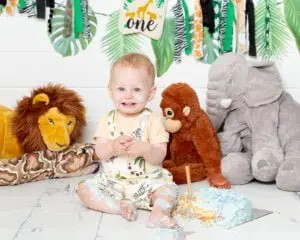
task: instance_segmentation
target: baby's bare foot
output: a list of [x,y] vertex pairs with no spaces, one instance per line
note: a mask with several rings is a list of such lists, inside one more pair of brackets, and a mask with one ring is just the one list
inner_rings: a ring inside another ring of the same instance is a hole
[[120,201],[120,206],[121,216],[127,220],[130,221],[135,221],[137,218],[137,208],[130,200],[126,200],[124,199]]
[[158,227],[163,228],[174,228],[178,227],[177,221],[169,216],[167,215],[161,214],[156,216],[152,214],[151,214],[147,223],[147,227],[152,228]]

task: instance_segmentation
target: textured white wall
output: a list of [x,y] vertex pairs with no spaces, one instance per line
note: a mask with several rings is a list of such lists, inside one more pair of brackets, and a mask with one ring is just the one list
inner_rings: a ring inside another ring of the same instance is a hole
[[[106,111],[112,108],[106,87],[108,82],[109,64],[106,59],[100,48],[100,40],[104,35],[104,31],[108,18],[104,16],[97,15],[98,21],[98,26],[97,33],[92,43],[86,51],[80,53],[74,57],[67,58],[63,58],[55,52],[47,36],[47,22],[34,19],[30,19],[25,16],[4,17],[0,15],[0,104],[14,108],[17,99],[29,93],[30,89],[41,85],[50,82],[62,83],[71,88],[75,89],[83,98],[87,109],[88,125],[85,132],[84,140],[89,142],[99,116]],[[157,79],[158,92],[150,107],[159,112],[160,93],[162,89],[174,82],[183,81],[194,87],[198,94],[202,106],[205,107],[205,95],[209,65],[198,63],[191,57],[185,57],[182,64],[179,65],[173,64],[167,73],[162,77]],[[300,55],[296,50],[294,42],[291,42],[289,53],[278,66],[282,76],[285,88],[300,102]],[[90,0],[90,4],[95,12],[111,13],[120,8],[124,0],[112,0],[108,1],[96,0]],[[145,52],[154,62],[155,60],[150,45],[150,41],[145,37],[144,46]],[[168,9],[174,4],[175,0],[169,0]],[[192,1],[188,1],[191,7]]]

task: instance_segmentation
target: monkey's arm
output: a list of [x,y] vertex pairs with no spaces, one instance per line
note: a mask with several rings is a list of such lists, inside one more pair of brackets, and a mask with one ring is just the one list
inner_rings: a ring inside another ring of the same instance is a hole
[[195,125],[192,129],[192,139],[195,146],[203,162],[206,172],[208,178],[211,185],[217,187],[222,187],[229,188],[230,184],[221,174],[221,154],[220,143],[216,133],[208,117],[204,111],[196,121]]

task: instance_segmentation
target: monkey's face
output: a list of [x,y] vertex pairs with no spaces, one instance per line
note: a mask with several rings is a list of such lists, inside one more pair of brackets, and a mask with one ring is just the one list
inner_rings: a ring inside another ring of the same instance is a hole
[[160,106],[163,112],[163,114],[165,118],[164,125],[166,130],[171,133],[175,133],[179,131],[182,127],[186,119],[190,112],[190,107],[186,106],[183,107],[177,104],[172,99],[164,97],[161,102]]

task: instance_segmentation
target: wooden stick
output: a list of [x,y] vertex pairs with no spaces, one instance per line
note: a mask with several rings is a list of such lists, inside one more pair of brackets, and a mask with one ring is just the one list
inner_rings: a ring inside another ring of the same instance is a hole
[[186,176],[188,191],[188,197],[191,197],[192,195],[191,180],[190,172],[190,168],[189,166],[185,166]]

